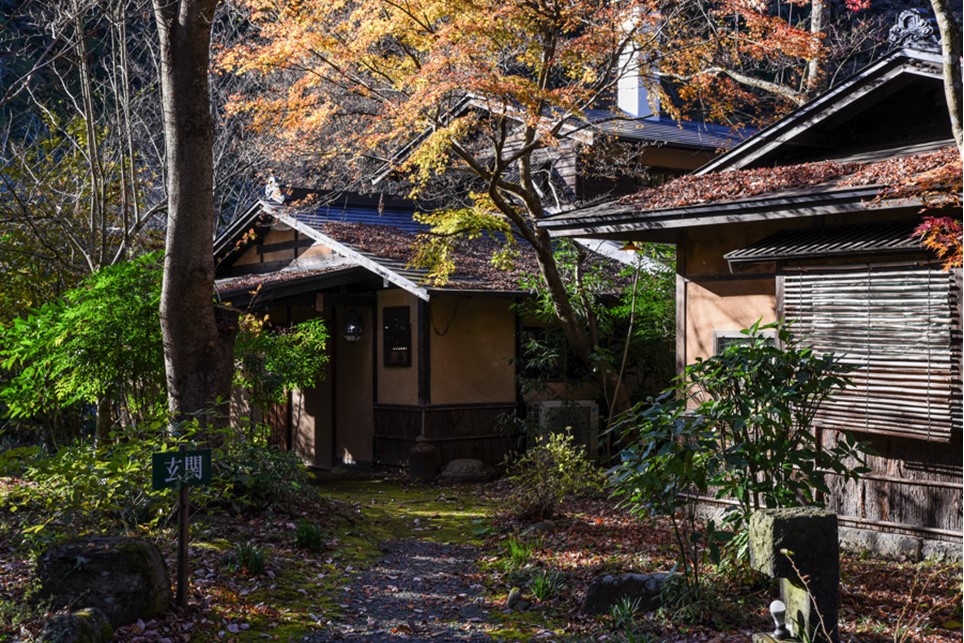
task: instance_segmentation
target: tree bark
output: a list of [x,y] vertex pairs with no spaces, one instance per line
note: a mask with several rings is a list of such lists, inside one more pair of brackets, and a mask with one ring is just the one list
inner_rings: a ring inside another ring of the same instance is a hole
[[213,240],[215,221],[213,190],[213,121],[210,109],[208,80],[211,25],[218,0],[153,0],[160,43],[162,103],[167,177],[168,217],[164,271],[160,309],[169,405],[172,424],[194,416],[205,424],[220,423],[230,392],[233,338],[236,329],[232,313],[215,309],[212,298],[214,285]]
[[951,3],[946,0],[931,0],[931,4],[939,29],[941,42],[945,96],[951,120],[953,134],[960,154],[964,160],[964,126],[962,112],[964,108],[964,95],[962,95],[962,37],[961,26],[955,18]]

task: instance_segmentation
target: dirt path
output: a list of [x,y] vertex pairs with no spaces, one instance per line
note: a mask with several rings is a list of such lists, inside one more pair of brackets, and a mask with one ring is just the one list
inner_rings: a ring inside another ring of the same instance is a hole
[[493,640],[485,634],[486,610],[482,605],[481,587],[476,580],[478,550],[472,546],[446,544],[412,539],[393,540],[383,544],[384,557],[369,569],[358,572],[342,590],[340,605],[344,611],[341,619],[332,626],[304,639],[313,643],[333,641],[460,641],[479,642]]

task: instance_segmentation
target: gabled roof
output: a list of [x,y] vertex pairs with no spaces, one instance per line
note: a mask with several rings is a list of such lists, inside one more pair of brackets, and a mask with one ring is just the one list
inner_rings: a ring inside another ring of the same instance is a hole
[[494,266],[490,258],[501,242],[490,238],[463,239],[458,241],[454,259],[455,271],[444,285],[436,287],[426,284],[427,271],[409,266],[418,235],[429,231],[429,226],[413,219],[419,208],[415,202],[353,194],[315,193],[318,198],[312,205],[305,206],[306,200],[287,205],[261,201],[220,236],[214,245],[217,256],[226,265],[246,250],[249,244],[278,224],[294,229],[303,236],[332,250],[333,255],[295,263],[287,268],[263,274],[225,277],[218,281],[218,292],[239,292],[257,287],[263,288],[290,287],[300,284],[333,284],[343,282],[346,278],[377,277],[409,292],[427,301],[433,291],[480,291],[514,293],[523,292],[518,281],[525,274],[536,272],[535,256],[531,249],[521,244],[513,268],[507,271]]
[[[915,136],[935,140],[948,138],[950,134],[949,122],[944,126],[947,106],[926,104],[936,95],[943,101],[942,63],[940,53],[902,48],[867,66],[845,81],[788,114],[698,170],[697,174],[780,164],[795,155],[802,161],[831,157],[833,153],[826,151],[842,145],[840,130],[851,122],[875,118],[886,119],[894,131],[902,125],[906,128],[907,144]],[[925,107],[935,117],[944,108],[943,122],[934,122],[919,112]],[[916,113],[907,113],[902,103],[915,104]],[[922,79],[929,86],[930,94],[922,93]],[[874,140],[855,142],[873,148]],[[844,154],[853,154],[857,150],[849,148]],[[871,129],[867,134],[872,139],[874,133]],[[942,126],[930,130],[935,125]]]
[[693,174],[617,200],[567,212],[540,223],[552,236],[590,236],[613,239],[638,238],[642,232],[649,239],[671,241],[678,229],[727,223],[860,212],[872,209],[911,209],[921,205],[915,197],[891,193],[888,188],[905,179],[940,165],[960,164],[960,157],[953,145],[942,82],[940,55],[934,52],[903,48],[896,51],[758,133]]

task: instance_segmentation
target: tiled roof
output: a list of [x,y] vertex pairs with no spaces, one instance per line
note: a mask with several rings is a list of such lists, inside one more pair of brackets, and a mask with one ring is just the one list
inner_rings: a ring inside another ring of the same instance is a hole
[[725,126],[688,121],[678,121],[667,117],[628,119],[609,110],[597,109],[585,110],[586,119],[597,129],[613,136],[641,141],[648,141],[670,145],[712,150],[731,148],[752,134],[755,130],[738,131]]
[[[466,290],[471,289],[516,292],[520,291],[519,279],[528,273],[537,272],[537,266],[534,253],[528,245],[520,244],[519,255],[513,263],[512,269],[506,270],[492,264],[491,257],[501,246],[496,240],[484,237],[473,239],[458,239],[453,255],[455,268],[449,279],[440,289]],[[409,267],[417,244],[417,232],[397,227],[360,222],[342,223],[330,222],[316,227],[320,232],[415,283],[424,284],[427,279],[427,270]]]

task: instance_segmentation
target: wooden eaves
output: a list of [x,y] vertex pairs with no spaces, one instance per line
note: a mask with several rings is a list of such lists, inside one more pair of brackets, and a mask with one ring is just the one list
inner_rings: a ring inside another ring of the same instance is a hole
[[553,237],[586,236],[615,239],[638,237],[640,233],[647,233],[656,240],[671,240],[665,236],[681,229],[728,223],[739,223],[859,212],[884,209],[898,209],[919,207],[919,201],[908,199],[897,199],[875,202],[882,186],[864,186],[830,191],[796,190],[790,195],[786,192],[727,202],[716,202],[664,209],[642,210],[636,205],[613,202],[573,211],[540,222],[539,226],[544,229]]

